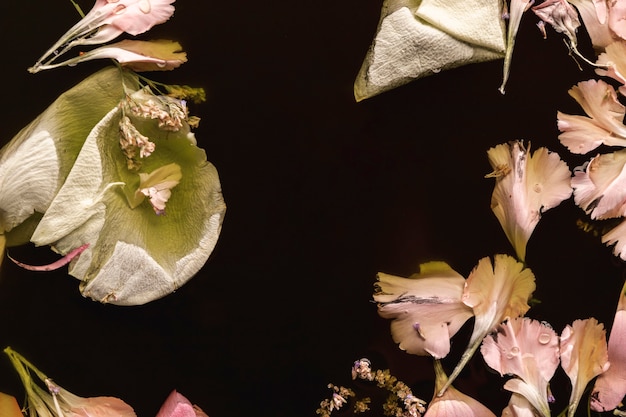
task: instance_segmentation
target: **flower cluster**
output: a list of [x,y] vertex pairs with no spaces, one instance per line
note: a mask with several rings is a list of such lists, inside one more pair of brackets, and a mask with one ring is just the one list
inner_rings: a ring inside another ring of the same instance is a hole
[[[70,262],[69,273],[81,281],[81,293],[98,301],[126,305],[144,304],[174,291],[192,277],[206,262],[218,239],[225,210],[217,170],[207,160],[205,151],[199,147],[192,129],[198,126],[199,118],[189,115],[187,100],[198,102],[206,98],[203,89],[184,86],[159,84],[134,72],[173,69],[187,60],[178,43],[170,41],[153,42],[125,40],[88,51],[62,62],[56,61],[73,47],[105,43],[124,33],[135,35],[169,19],[174,10],[173,0],[97,0],[92,10],[53,45],[30,70],[35,72],[96,58],[115,58],[119,65],[99,71],[60,96],[48,109],[14,138],[0,153],[0,249],[31,242],[37,245],[49,245],[65,257],[51,265],[35,266],[19,263],[28,269],[41,271],[60,267]],[[161,236],[167,236],[168,244],[162,244]]]

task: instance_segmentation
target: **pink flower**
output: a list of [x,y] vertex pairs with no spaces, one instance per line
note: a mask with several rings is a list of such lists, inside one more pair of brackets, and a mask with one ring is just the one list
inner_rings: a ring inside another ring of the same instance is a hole
[[532,8],[533,12],[545,22],[551,25],[556,32],[566,34],[570,41],[570,45],[575,49],[577,45],[577,38],[576,33],[580,25],[577,12],[572,5],[565,0],[547,0]]
[[482,343],[481,352],[488,366],[497,371],[502,375],[513,375],[517,378],[510,379],[505,383],[504,388],[525,397],[532,406],[545,417],[550,417],[550,411],[548,403],[548,390],[549,382],[559,365],[559,339],[556,333],[550,326],[528,318],[514,318],[500,325],[495,332],[485,338]]
[[622,84],[618,90],[622,95],[626,95],[626,77],[626,46],[623,41],[618,41],[607,45],[604,52],[598,55],[598,58],[596,63],[599,67],[595,70],[598,75],[611,77]]
[[561,356],[561,366],[571,381],[572,387],[568,410],[568,417],[573,417],[587,384],[595,377],[608,370],[609,365],[605,330],[603,325],[597,322],[595,317],[583,320],[577,320],[563,330],[560,338],[561,342],[560,352]]
[[162,405],[156,416],[157,417],[209,417],[197,406],[192,404],[186,397],[174,390],[173,390]]
[[460,373],[479,346],[483,338],[498,326],[502,321],[520,316],[526,313],[530,307],[527,302],[535,288],[535,277],[531,270],[510,256],[501,254],[495,255],[493,265],[489,257],[482,258],[467,279],[462,299],[465,304],[473,309],[475,318],[473,331],[466,349],[450,377],[448,382],[439,393],[441,395]]
[[504,408],[502,413],[502,417],[537,417],[535,409],[525,397],[517,393],[513,393],[510,398],[508,405]]
[[436,394],[446,385],[448,379],[438,359],[434,363],[436,379],[435,382],[435,395],[428,407],[424,417],[495,417],[495,414],[477,400],[462,393],[452,386],[451,386],[441,395]]
[[626,108],[618,100],[614,88],[602,80],[589,80],[580,82],[569,90],[569,94],[579,103],[589,117],[565,114],[560,112],[557,113],[558,127],[561,132],[559,139],[572,153],[585,154],[603,144],[610,146],[626,146],[626,127],[623,123]]
[[146,71],[162,71],[175,69],[187,61],[186,53],[182,51],[182,47],[178,42],[167,40],[144,41],[134,40],[123,40],[116,43],[100,47],[62,62],[46,65],[40,65],[38,70],[44,70],[69,65],[75,65],[86,61],[109,58],[115,60],[124,66],[139,72]]
[[626,394],[626,282],[621,291],[616,312],[608,342],[608,359],[611,365],[607,371],[603,373],[597,378],[592,391],[590,403],[593,410],[598,412],[609,411],[615,409],[619,405]]
[[593,45],[596,50],[601,50],[609,44],[613,42],[614,38],[607,21],[608,13],[607,2],[603,1],[585,0],[567,0],[578,9],[584,24],[585,28],[589,35]]
[[37,72],[45,66],[49,65],[61,55],[76,45],[89,45],[105,43],[117,37],[125,32],[131,35],[136,35],[146,32],[155,25],[166,22],[174,13],[174,6],[170,5],[176,0],[97,0],[88,14],[62,36],[28,71]]
[[393,338],[403,350],[415,355],[431,355],[436,358],[444,358],[450,351],[450,339],[472,315],[471,309],[461,302],[465,279],[446,264],[442,262],[432,262],[420,265],[420,273],[405,278],[379,273],[374,299],[378,304],[379,313],[382,317],[394,319],[391,324],[391,331]]
[[526,150],[520,140],[506,144],[502,144],[488,150],[489,161],[494,171],[486,177],[496,177],[496,185],[492,194],[491,207],[499,221],[520,260],[525,260],[527,242],[539,221],[543,212],[558,205],[564,200],[570,197],[572,190],[570,183],[571,179],[571,173],[566,163],[561,160],[558,154],[549,152],[546,148],[540,148],[531,156],[530,149]]

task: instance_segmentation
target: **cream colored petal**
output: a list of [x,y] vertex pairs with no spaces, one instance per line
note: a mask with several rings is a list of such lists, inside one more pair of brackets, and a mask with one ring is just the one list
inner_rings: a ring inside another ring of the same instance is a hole
[[420,355],[431,355],[436,358],[446,357],[450,349],[450,339],[472,315],[471,309],[460,302],[465,279],[444,263],[434,262],[420,266],[421,273],[405,278],[379,273],[374,300],[378,303],[379,313],[382,317],[392,319],[391,330],[394,339],[402,349],[410,353]]
[[499,89],[503,95],[505,92],[505,87],[509,77],[510,71],[510,67],[512,59],[514,46],[518,30],[523,14],[530,6],[532,4],[530,0],[511,0],[509,7],[509,19],[507,32],[506,51],[503,69],[503,78],[502,83]]
[[604,326],[594,318],[582,320],[577,320],[565,327],[560,337],[561,341],[560,353],[561,357],[561,366],[569,378],[572,384],[572,390],[568,410],[568,417],[573,417],[586,387],[589,382],[595,377],[606,371],[609,367],[606,337]]
[[[560,132],[558,138],[562,144],[571,152],[577,154],[585,154],[595,149],[604,143],[611,143],[620,140],[611,135],[611,133],[596,123],[589,117],[577,115],[571,115],[560,112],[557,112],[557,125]],[[626,146],[626,140],[622,143]]]
[[376,34],[355,81],[354,92],[357,101],[361,101],[415,80],[447,69],[469,64],[502,58],[504,54],[504,30],[501,15],[501,5],[500,1],[474,0],[459,2],[447,0],[433,0],[421,2],[414,0],[385,0]]
[[614,135],[621,141],[614,143],[606,143],[610,145],[621,143],[623,147],[623,140],[626,139],[626,127],[623,123],[626,109],[619,101],[615,89],[610,85],[602,80],[593,80],[583,81],[572,87],[568,92],[579,104],[588,116],[592,118],[594,122]]

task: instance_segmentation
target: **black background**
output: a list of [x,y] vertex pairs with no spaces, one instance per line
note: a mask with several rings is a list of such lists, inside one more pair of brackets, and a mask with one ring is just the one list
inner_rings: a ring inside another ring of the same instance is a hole
[[[490,171],[486,149],[509,140],[523,139],[559,152],[573,168],[588,157],[571,157],[557,140],[556,111],[582,113],[567,91],[573,84],[594,76],[591,70],[580,71],[568,54],[561,36],[550,30],[548,40],[543,40],[529,12],[522,20],[506,95],[499,94],[502,61],[467,66],[426,78],[360,103],[353,101],[352,84],[375,33],[382,1],[346,0],[335,2],[235,2],[178,0],[173,18],[140,38],[170,38],[182,42],[190,61],[171,73],[148,74],[155,80],[205,87],[209,101],[191,109],[203,119],[195,134],[220,174],[227,210],[219,243],[202,271],[176,293],[144,306],[124,307],[98,304],[79,295],[78,282],[63,270],[51,274],[22,271],[5,258],[0,279],[0,344],[19,351],[62,386],[81,396],[113,395],[125,399],[141,417],[154,416],[171,389],[176,389],[213,416],[313,416],[329,382],[350,385],[350,367],[355,358],[370,357],[377,368],[388,367],[427,400],[432,396],[431,360],[402,353],[391,340],[388,322],[378,317],[371,296],[377,271],[408,276],[424,261],[444,260],[466,277],[481,257],[513,252],[489,206],[493,181],[482,177]],[[537,277],[536,298],[542,300],[527,315],[551,323],[558,332],[575,319],[593,316],[610,327],[622,279],[623,266],[597,238],[575,226],[583,214],[570,200],[545,214],[528,245],[527,262]],[[78,17],[69,0],[4,0],[0,5],[2,97],[1,140],[6,143],[61,93],[107,63],[95,62],[31,75],[26,70]],[[477,356],[455,385],[488,405],[498,414],[509,399],[500,377],[489,372]],[[23,400],[23,389],[8,360],[0,358],[0,390]],[[11,254],[34,264],[58,258],[46,248],[10,248]],[[552,385],[557,401],[552,412],[559,413],[569,398],[569,382],[559,369]],[[453,352],[444,364],[451,371],[470,328],[469,324],[453,341]],[[591,56],[588,38],[581,32],[581,49]],[[86,12],[93,4],[79,1]]]

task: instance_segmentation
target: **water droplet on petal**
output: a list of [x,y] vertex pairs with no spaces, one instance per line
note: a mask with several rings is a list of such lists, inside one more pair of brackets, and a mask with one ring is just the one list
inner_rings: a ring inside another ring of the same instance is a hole
[[164,61],[160,61],[156,63],[157,67],[162,68],[166,67],[166,62]]
[[550,341],[551,337],[550,334],[546,333],[542,333],[541,335],[540,333],[538,340],[540,344],[546,344]]
[[120,15],[124,13],[126,9],[126,6],[122,4],[121,4],[117,6],[116,7],[113,12],[113,14],[118,15]]
[[151,9],[151,7],[150,0],[140,0],[138,3],[139,10],[144,13],[146,14],[150,13]]
[[508,351],[506,355],[507,359],[511,359],[519,354],[520,350],[517,346],[514,346]]

